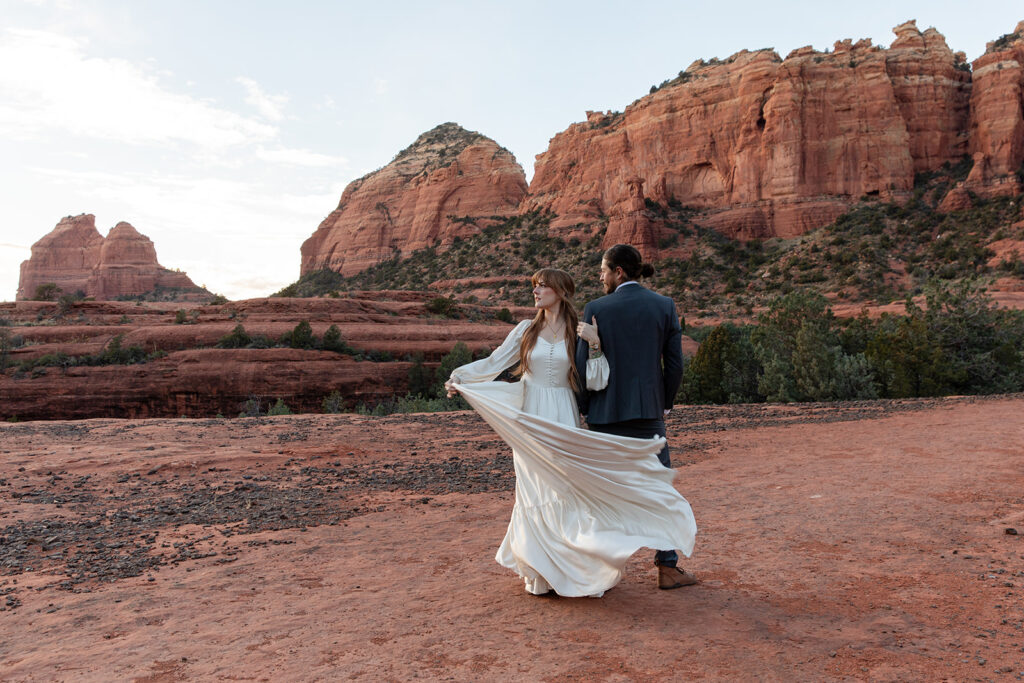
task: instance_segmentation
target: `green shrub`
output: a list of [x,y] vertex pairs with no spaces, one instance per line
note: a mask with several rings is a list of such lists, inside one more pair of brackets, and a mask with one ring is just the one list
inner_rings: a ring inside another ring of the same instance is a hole
[[897,398],[942,395],[948,391],[954,379],[953,372],[949,366],[939,340],[931,335],[924,318],[885,316],[867,345],[864,354],[877,374],[882,395]]
[[249,417],[258,417],[263,414],[262,411],[262,400],[259,396],[251,395],[242,405],[239,415],[240,418]]
[[452,318],[457,317],[459,308],[454,298],[450,297],[435,297],[426,303],[426,310],[434,314]]
[[95,361],[88,364],[93,365],[106,365],[115,364],[126,365],[147,362],[147,355],[143,348],[137,345],[133,345],[128,347],[122,347],[123,335],[119,334],[114,337],[107,345],[101,353],[94,357]]
[[468,405],[461,397],[449,398],[430,398],[419,396],[407,395],[390,401],[380,402],[371,408],[362,402],[356,407],[355,412],[365,415],[382,416],[399,413],[442,412],[468,409]]
[[[472,361],[472,355],[467,345],[460,341],[456,343],[450,352],[443,357],[435,373],[435,380],[432,395],[439,397],[446,397],[446,392],[443,385],[449,378],[453,370]],[[460,396],[458,400],[462,400]]]
[[56,316],[59,320],[65,317],[72,311],[75,303],[84,299],[84,292],[77,292],[74,294],[61,294],[57,300],[57,307]]
[[315,345],[315,338],[312,333],[310,322],[303,320],[293,330],[283,335],[279,340],[282,345],[298,349],[312,349]]
[[265,335],[259,334],[252,335],[252,341],[249,343],[248,348],[263,349],[271,348],[273,345],[272,341]]
[[12,341],[12,336],[6,329],[0,328],[0,372],[2,372],[8,368],[10,352],[14,347]]
[[343,412],[344,404],[344,400],[339,391],[332,391],[328,396],[323,399],[321,406],[324,413],[329,413],[334,414]]
[[54,301],[63,290],[54,283],[44,283],[37,287],[34,294],[33,299],[37,301]]
[[504,322],[512,324],[515,322],[513,315],[510,310],[506,307],[502,307],[495,315],[495,319]]
[[92,355],[70,356],[63,352],[49,353],[34,359],[21,362],[18,367],[22,372],[49,366],[60,367],[65,370],[70,367],[81,366],[126,365],[148,362],[166,356],[166,352],[158,350],[147,354],[143,348],[137,345],[122,347],[123,335],[116,335],[101,352]]
[[681,392],[682,400],[693,403],[730,403],[751,402],[761,400],[757,387],[759,366],[750,339],[750,329],[726,323],[711,331],[700,346],[696,355],[686,364]]
[[336,325],[332,324],[324,333],[321,346],[323,350],[331,351],[350,355],[354,355],[358,352],[341,338],[341,334],[339,329]]
[[755,354],[762,367],[757,390],[770,401],[817,401],[873,398],[877,395],[869,358],[847,354],[842,345],[833,314],[823,295],[805,290],[796,290],[774,301],[767,312],[760,317],[758,328],[750,334]]
[[409,370],[408,377],[409,386],[408,391],[409,395],[415,397],[430,397],[433,381],[433,374],[424,365],[423,353],[417,353],[413,358],[413,363]]
[[246,331],[243,325],[240,322],[229,334],[222,337],[215,345],[219,348],[226,349],[243,348],[247,347],[252,343],[253,339]]
[[276,402],[268,409],[266,414],[269,416],[290,415],[292,412],[282,399],[278,398]]

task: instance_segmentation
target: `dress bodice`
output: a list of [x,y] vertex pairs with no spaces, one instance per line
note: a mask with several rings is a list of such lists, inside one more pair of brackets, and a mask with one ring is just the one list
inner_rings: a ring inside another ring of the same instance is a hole
[[530,354],[529,371],[523,377],[523,381],[532,387],[557,388],[567,389],[571,388],[569,380],[570,360],[564,340],[549,342],[538,336],[536,343]]
[[[569,371],[573,360],[564,339],[550,342],[538,336],[529,357],[529,372],[523,375],[523,411],[564,424],[579,426],[579,414],[569,377]],[[523,335],[532,322],[525,319],[511,331],[504,341],[490,356],[456,368],[451,374],[451,381],[460,384],[486,382],[494,379],[504,370],[518,363]],[[607,360],[602,356],[587,361],[585,382],[588,389],[600,389],[607,383],[609,368]]]

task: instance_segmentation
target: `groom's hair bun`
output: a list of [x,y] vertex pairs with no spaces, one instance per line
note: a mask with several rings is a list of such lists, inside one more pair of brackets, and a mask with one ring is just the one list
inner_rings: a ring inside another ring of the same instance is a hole
[[651,277],[654,273],[654,267],[649,263],[643,262],[641,253],[632,245],[622,244],[616,244],[604,252],[603,259],[611,269],[621,267],[626,275],[633,280],[639,277]]

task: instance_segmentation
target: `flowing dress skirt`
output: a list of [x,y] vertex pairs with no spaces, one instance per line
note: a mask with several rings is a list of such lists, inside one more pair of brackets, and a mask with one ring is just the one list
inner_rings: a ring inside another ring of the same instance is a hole
[[638,439],[598,433],[576,427],[576,407],[570,389],[530,386],[526,383],[482,382],[455,386],[493,429],[512,447],[516,477],[516,499],[508,529],[495,558],[499,564],[514,570],[525,579],[528,592],[540,594],[552,589],[564,597],[599,596],[621,580],[626,562],[639,548],[677,549],[687,556],[691,554],[697,529],[690,505],[672,486],[676,471],[663,466],[656,456],[664,444],[664,438]]

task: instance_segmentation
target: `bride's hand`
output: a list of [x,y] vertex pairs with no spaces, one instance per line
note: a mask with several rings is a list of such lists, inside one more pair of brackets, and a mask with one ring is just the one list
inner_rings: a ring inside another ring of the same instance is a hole
[[592,316],[590,324],[584,322],[580,322],[577,327],[577,332],[578,336],[586,341],[590,346],[596,346],[600,344],[600,339],[598,333],[598,326],[596,316]]
[[453,398],[460,393],[452,386],[452,380],[449,380],[444,383],[444,388],[446,389],[448,398]]

